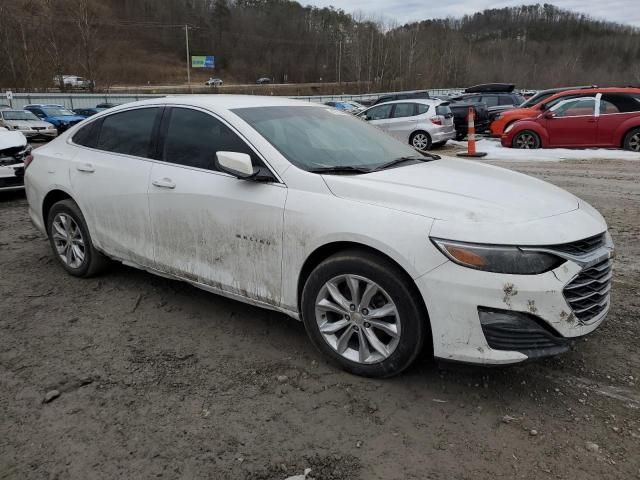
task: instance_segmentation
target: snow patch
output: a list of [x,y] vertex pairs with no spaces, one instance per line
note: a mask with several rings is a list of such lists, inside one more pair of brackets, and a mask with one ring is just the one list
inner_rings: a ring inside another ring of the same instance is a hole
[[[640,161],[640,153],[633,152],[617,149],[594,148],[590,149],[572,149],[556,148],[529,150],[516,149],[503,147],[498,139],[481,139],[476,142],[476,149],[480,152],[486,152],[488,155],[481,160],[534,161],[545,161],[582,160],[603,159]],[[450,141],[451,145],[466,150],[468,142]]]

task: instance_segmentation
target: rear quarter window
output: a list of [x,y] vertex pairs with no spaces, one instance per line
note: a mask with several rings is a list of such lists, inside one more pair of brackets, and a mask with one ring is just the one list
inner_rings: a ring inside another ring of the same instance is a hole
[[72,142],[79,145],[91,148],[95,148],[97,144],[98,137],[99,131],[99,125],[102,121],[95,121],[86,125],[81,128],[74,134],[72,138]]

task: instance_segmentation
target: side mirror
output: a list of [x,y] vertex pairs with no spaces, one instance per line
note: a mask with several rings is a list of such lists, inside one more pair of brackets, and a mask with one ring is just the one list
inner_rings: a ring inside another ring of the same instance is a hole
[[555,116],[554,112],[550,111],[547,111],[543,113],[543,118],[547,119],[551,119],[555,117]]
[[250,179],[254,177],[259,173],[259,169],[253,166],[250,155],[237,152],[220,151],[216,153],[215,165],[220,170],[241,179]]
[[543,103],[542,105],[541,103],[540,110],[544,112],[545,111],[549,108],[548,107],[546,103]]

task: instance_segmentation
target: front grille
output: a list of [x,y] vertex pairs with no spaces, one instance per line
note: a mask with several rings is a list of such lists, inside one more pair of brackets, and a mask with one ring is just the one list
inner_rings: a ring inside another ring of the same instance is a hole
[[22,186],[24,185],[24,178],[22,177],[0,177],[0,188],[5,188],[9,187]]
[[584,270],[569,284],[564,288],[564,295],[579,323],[586,324],[607,309],[610,299],[610,294],[612,274],[612,262],[609,258]]
[[565,244],[544,246],[543,248],[553,250],[559,252],[577,256],[585,255],[592,252],[605,245],[606,241],[605,233],[603,233],[598,235],[581,240]]
[[45,127],[33,127],[33,130],[40,131],[40,130],[44,130],[47,128]]

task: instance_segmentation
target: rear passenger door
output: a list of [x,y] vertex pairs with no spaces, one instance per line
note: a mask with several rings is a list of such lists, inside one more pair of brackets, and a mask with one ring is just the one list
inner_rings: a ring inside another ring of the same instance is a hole
[[598,131],[598,144],[604,146],[621,147],[624,135],[629,128],[621,128],[626,120],[636,117],[640,117],[640,94],[613,93],[602,95],[599,104]]
[[145,107],[115,113],[85,125],[72,137],[72,141],[78,148],[70,170],[71,182],[76,199],[88,224],[92,238],[98,248],[121,260],[144,266],[151,266],[153,262],[153,252],[147,193],[152,163],[150,159],[154,150],[154,133],[159,124],[162,107]]
[[386,127],[387,133],[404,142],[407,143],[409,137],[414,130],[417,124],[417,120],[416,116],[417,112],[416,104],[411,102],[405,103],[397,103],[393,105],[391,116],[387,122]]
[[242,180],[218,170],[214,162],[217,150],[250,154],[254,165],[270,172],[261,158],[229,125],[207,111],[183,107],[166,107],[162,125],[157,160],[153,165],[149,186],[149,200],[156,268],[185,279],[222,291],[274,305],[280,303],[281,281],[283,213],[287,192],[286,187],[275,178],[271,183]]

